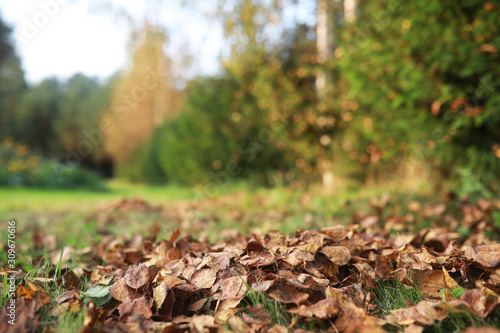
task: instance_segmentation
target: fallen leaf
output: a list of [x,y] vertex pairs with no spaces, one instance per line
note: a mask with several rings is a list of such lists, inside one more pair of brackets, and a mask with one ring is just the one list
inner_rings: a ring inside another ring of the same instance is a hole
[[120,314],[120,320],[125,321],[135,321],[137,317],[148,320],[151,319],[152,315],[151,307],[153,302],[153,300],[149,298],[149,299],[144,296],[128,301],[121,303],[117,308]]
[[345,265],[350,261],[351,257],[349,250],[345,247],[341,246],[325,246],[319,251],[322,253],[326,255],[330,261],[337,265]]
[[139,264],[138,266],[127,271],[127,272],[124,278],[127,285],[130,287],[134,289],[138,289],[146,285],[150,281],[149,267],[146,266],[142,264]]
[[222,281],[222,297],[225,299],[239,299],[243,297],[247,291],[247,286],[246,284],[247,280],[247,276],[236,276],[232,277],[226,278]]
[[128,286],[126,282],[125,278],[121,278],[110,287],[109,291],[111,296],[115,299],[123,303],[131,300],[132,299],[133,289]]
[[268,291],[268,295],[277,301],[286,304],[298,304],[305,302],[309,296],[308,294],[300,292],[297,288],[293,287],[283,280],[279,284],[272,286]]
[[217,272],[216,270],[208,269],[204,269],[202,270],[196,271],[192,276],[190,280],[191,283],[198,288],[203,289],[207,289],[212,287],[217,277]]

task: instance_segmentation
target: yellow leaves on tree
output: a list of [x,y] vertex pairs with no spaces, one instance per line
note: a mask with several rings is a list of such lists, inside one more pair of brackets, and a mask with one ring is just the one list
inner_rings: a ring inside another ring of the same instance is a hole
[[165,119],[173,114],[176,107],[176,94],[173,86],[169,62],[163,51],[163,47],[166,38],[162,32],[146,23],[137,37],[132,57],[131,67],[116,85],[113,94],[112,108],[102,119],[105,137],[105,147],[115,162],[119,164],[129,158],[132,152],[148,141],[155,130]]

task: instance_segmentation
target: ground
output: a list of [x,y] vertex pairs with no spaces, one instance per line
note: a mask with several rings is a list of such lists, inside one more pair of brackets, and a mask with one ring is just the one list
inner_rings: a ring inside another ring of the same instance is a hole
[[[2,240],[3,312],[11,301],[9,286],[13,280],[17,289],[16,310],[17,327],[0,322],[0,329],[24,331],[123,331],[146,330],[155,331],[252,330],[265,332],[269,330],[350,331],[361,329],[424,331],[459,331],[469,327],[500,327],[500,201],[455,196],[451,193],[411,193],[383,188],[346,189],[339,193],[325,194],[318,190],[290,191],[286,189],[249,189],[241,184],[219,191],[214,198],[201,197],[197,190],[172,187],[150,187],[113,182],[109,191],[101,193],[0,188],[0,218],[6,230]],[[15,265],[8,268],[9,244],[7,234],[15,233]],[[8,228],[8,221],[15,221],[15,228]]]

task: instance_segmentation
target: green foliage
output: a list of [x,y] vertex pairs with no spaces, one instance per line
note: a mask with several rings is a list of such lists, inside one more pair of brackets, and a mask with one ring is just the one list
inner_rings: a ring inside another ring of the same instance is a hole
[[62,148],[57,147],[58,135],[55,126],[60,116],[60,111],[59,102],[61,95],[60,83],[55,78],[44,80],[34,88],[26,91],[21,98],[19,107],[16,113],[16,120],[14,124],[17,128],[15,139],[19,142],[25,144],[40,155],[45,156],[55,156],[57,152]]
[[23,186],[45,188],[85,188],[95,190],[104,190],[105,188],[101,178],[92,172],[83,169],[79,167],[66,165],[52,160],[47,160],[33,154],[31,154],[27,146],[15,143],[10,139],[6,139],[0,145],[0,186]]
[[153,183],[161,183],[167,180],[180,184],[188,185],[213,181],[217,186],[226,186],[231,180],[244,177],[253,179],[258,183],[265,184],[270,182],[269,169],[277,169],[285,163],[279,150],[272,145],[269,128],[260,127],[258,123],[244,119],[232,107],[236,83],[229,79],[219,78],[202,78],[191,82],[188,88],[189,96],[180,114],[177,118],[167,122],[157,130],[149,144],[137,151],[135,158],[130,159],[127,167],[133,168],[135,177]]
[[458,287],[453,290],[448,289],[444,289],[440,290],[440,293],[444,302],[446,301],[445,294],[445,290],[447,291],[456,298],[459,299],[461,299],[460,298],[464,292],[464,290],[462,287]]
[[159,139],[159,136],[161,132],[157,131],[146,145],[140,147],[134,151],[128,160],[118,166],[117,173],[119,177],[132,182],[145,182],[154,185],[162,185],[166,183],[167,177],[160,160],[161,147],[161,143]]
[[82,295],[86,296],[87,300],[94,302],[97,307],[101,306],[108,302],[111,298],[109,291],[112,285],[96,285],[98,286],[88,288]]
[[499,34],[500,26],[495,6],[481,1],[451,2],[408,2],[397,0],[379,0],[360,3],[358,21],[344,30],[338,54],[340,59],[335,59],[342,77],[347,80],[349,97],[360,106],[352,115],[347,135],[353,138],[352,156],[364,154],[371,144],[384,154],[372,167],[382,170],[392,166],[396,157],[412,154],[420,161],[434,166],[446,177],[458,178],[461,169],[466,168],[482,183],[492,187],[500,175],[499,142],[500,115],[498,109],[500,98]]
[[224,80],[208,79],[192,82],[189,88],[189,96],[179,118],[167,123],[160,129],[159,138],[159,160],[165,172],[172,181],[183,184],[194,184],[209,181],[209,172],[213,171],[212,164],[216,161],[223,163],[229,158],[233,150],[235,150],[237,137],[234,136],[234,125],[231,120],[229,106],[231,98],[231,90],[230,83]]
[[26,88],[26,84],[20,61],[15,52],[11,38],[12,29],[5,24],[0,17],[0,141],[9,136],[15,136],[17,129],[15,122],[16,112],[19,102],[20,96]]

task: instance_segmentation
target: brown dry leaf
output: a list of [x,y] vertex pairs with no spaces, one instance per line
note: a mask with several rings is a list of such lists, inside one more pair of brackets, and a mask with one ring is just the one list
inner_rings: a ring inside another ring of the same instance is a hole
[[265,292],[267,291],[274,285],[278,282],[279,282],[276,278],[276,280],[271,280],[259,281],[255,283],[253,283],[251,287],[254,292]]
[[[72,247],[68,246],[60,250],[55,251],[51,256],[51,263],[56,266],[58,266],[61,262],[61,267],[64,268],[68,266],[66,264],[72,256],[74,251]],[[61,258],[61,254],[62,252],[62,256]]]
[[313,314],[309,307],[305,305],[301,305],[297,307],[290,310],[288,311],[291,313],[301,317],[308,318],[312,318],[313,316]]
[[96,266],[94,270],[92,271],[91,276],[91,281],[93,282],[97,282],[100,284],[101,279],[105,279],[108,278],[112,271],[112,268],[110,267]]
[[138,289],[144,286],[149,283],[150,279],[150,268],[140,263],[138,266],[128,270],[124,278],[127,285],[134,289]]
[[342,312],[338,317],[334,324],[339,331],[343,331],[349,329],[353,329],[357,328],[382,326],[386,322],[380,319],[378,320],[370,315],[362,308],[356,306],[352,303],[347,303],[346,305],[341,307]]
[[120,314],[120,321],[135,321],[139,317],[144,320],[151,319],[152,315],[151,307],[153,303],[153,299],[143,296],[133,300],[121,303],[117,308]]
[[490,276],[488,283],[496,287],[500,287],[500,269],[496,269]]
[[271,321],[271,315],[267,312],[262,304],[258,304],[255,306],[249,307],[248,310],[253,314],[263,323],[270,323]]
[[486,298],[484,294],[478,289],[474,289],[470,290],[466,290],[461,296],[460,300],[468,304],[477,316],[484,318],[487,315],[486,310]]
[[492,268],[500,265],[500,244],[490,244],[488,245],[480,245],[473,248],[469,246],[465,251],[464,256],[468,259],[473,261],[479,264],[484,267]]
[[216,270],[208,269],[201,269],[203,270],[195,271],[190,280],[191,283],[198,288],[202,289],[206,289],[211,288],[214,284],[217,277],[217,272]]
[[325,319],[337,317],[342,311],[341,307],[340,307],[339,303],[331,299],[324,299],[310,306],[301,305],[300,307],[290,310],[290,312],[296,314],[300,316],[307,317],[309,318],[313,316],[321,319]]
[[356,330],[357,333],[387,333],[387,331],[382,328],[383,327],[377,326],[375,327],[362,327]]
[[365,216],[361,221],[361,223],[360,223],[363,228],[369,228],[375,225],[379,221],[379,217],[377,216]]
[[195,315],[191,318],[190,322],[190,326],[193,332],[205,332],[205,328],[209,331],[211,330],[209,329],[215,326],[215,319],[213,316],[205,315]]
[[242,318],[237,316],[233,316],[228,319],[227,322],[232,330],[236,332],[246,333],[250,331],[250,327]]
[[67,313],[71,313],[73,314],[79,312],[81,309],[81,302],[76,300],[73,300],[59,304],[50,311],[50,315],[55,316],[59,316],[63,315]]
[[40,313],[36,309],[36,305],[33,301],[26,299],[22,298],[18,298],[15,303],[16,310],[15,311],[15,327],[7,322],[13,318],[8,316],[12,313],[7,309],[7,305],[0,308],[0,316],[3,320],[0,320],[0,332],[17,332],[21,333],[28,332],[37,332],[40,328]]
[[297,278],[298,281],[314,289],[322,289],[322,288],[327,286],[330,282],[330,280],[326,279],[317,278],[317,277],[307,274],[301,273]]
[[113,285],[109,290],[111,296],[115,299],[123,303],[131,300],[132,299],[133,289],[130,288],[127,284],[125,278],[122,278],[117,281]]
[[380,255],[381,256],[377,256],[377,258],[375,262],[375,273],[377,278],[386,279],[388,279],[391,275],[394,270],[392,263],[389,257]]
[[301,239],[306,239],[306,244],[298,246],[297,245],[297,249],[303,250],[308,252],[314,255],[317,251],[323,247],[325,239],[325,235],[321,234],[317,234],[307,238],[303,237],[306,233],[305,233],[301,235]]
[[127,248],[122,251],[122,252],[125,257],[126,261],[131,263],[132,264],[137,264],[144,256],[143,252],[142,251],[135,248]]
[[500,333],[500,330],[495,328],[489,327],[470,327],[465,330],[461,332],[464,333]]
[[321,228],[321,232],[331,237],[335,242],[339,242],[342,241],[347,238],[350,233],[352,233],[349,229],[342,225],[335,225],[337,226],[327,227]]
[[452,290],[452,291],[459,287],[458,283],[454,279],[453,280],[443,266],[443,270],[438,271],[438,270],[423,271],[417,270],[412,271],[413,276],[417,285],[420,289],[423,295],[432,298],[441,299],[440,290],[447,289]]
[[[424,296],[439,299],[435,301],[427,299],[407,308],[394,310],[386,318],[388,322],[408,332],[422,332],[422,325],[446,318],[450,313],[458,310],[484,318],[496,311],[500,303],[500,244],[494,244],[487,231],[499,232],[491,217],[500,207],[500,200],[479,200],[476,205],[466,197],[460,202],[452,198],[445,204],[422,204],[416,201],[408,203],[411,212],[403,216],[387,204],[389,196],[372,203],[373,213],[354,212],[349,227],[338,225],[315,230],[301,230],[289,235],[274,230],[262,236],[259,230],[247,237],[231,232],[231,240],[213,244],[188,237],[179,238],[177,230],[169,240],[156,240],[158,229],[149,237],[134,236],[131,240],[104,234],[102,244],[79,250],[74,260],[91,259],[78,265],[81,277],[91,277],[91,282],[111,286],[110,293],[114,300],[98,308],[90,302],[83,333],[91,333],[96,326],[105,331],[217,332],[222,330],[220,322],[226,322],[232,331],[289,332],[299,320],[319,322],[327,331],[366,332],[383,331],[384,320],[377,316],[374,288],[378,279],[398,278],[404,285],[420,287]],[[37,279],[51,287],[60,286],[70,290],[55,299],[58,304],[50,307],[45,303],[51,299],[36,286],[30,276],[20,270],[16,277],[28,281],[28,287],[19,287],[19,318],[34,321],[27,331],[38,329],[36,322],[42,306],[52,315],[81,310],[82,302],[78,293],[79,281],[70,271],[57,281],[43,276]],[[286,326],[271,325],[271,318],[262,305],[253,307],[241,301],[248,292],[246,283],[252,286],[252,291],[265,293],[296,316]],[[187,228],[206,228],[208,222],[194,217],[201,206],[197,204],[185,204],[181,211],[164,209],[167,221],[188,221]],[[107,219],[120,219],[127,215],[127,211],[148,208],[143,201],[125,200],[108,213]],[[280,211],[272,219],[267,215],[261,215],[264,230],[289,213]],[[427,230],[418,231],[420,220],[433,216],[434,224]],[[459,300],[449,292],[458,287],[458,281],[467,289]],[[466,240],[456,231],[464,225],[472,234]],[[247,223],[246,212],[230,206],[229,211],[239,210],[238,219]],[[215,209],[208,219],[219,220],[222,214]],[[467,100],[463,97],[460,108],[467,108]],[[51,258],[59,261],[60,251]],[[104,261],[108,263],[106,267],[95,265]],[[26,315],[21,304],[32,312]],[[68,260],[69,248],[62,260]],[[0,275],[6,276],[6,270],[0,270]],[[390,230],[398,231],[398,235],[393,235]],[[42,236],[37,234],[39,245]]]
[[270,248],[276,245],[284,245],[286,241],[286,235],[279,231],[273,230],[269,232],[268,232],[264,238],[265,243],[267,248]]
[[169,289],[168,285],[165,283],[161,283],[161,284],[154,288],[153,289],[153,297],[154,303],[157,309],[161,308],[167,296]]
[[242,265],[249,266],[254,266],[261,267],[270,265],[274,263],[275,259],[273,255],[266,251],[254,251],[256,252],[251,252],[251,253],[242,257],[239,261]]
[[225,299],[241,299],[245,294],[247,290],[246,281],[247,283],[247,275],[243,276],[236,276],[223,279],[221,288],[222,290],[222,297]]
[[21,286],[23,285],[18,286],[18,290],[17,291],[18,297],[34,301],[36,312],[45,305],[50,303],[51,301],[50,297],[38,287],[32,283],[28,281],[27,283],[27,287]]
[[386,316],[387,322],[396,325],[410,325],[416,322],[426,325],[430,325],[436,320],[441,320],[447,317],[447,312],[437,307],[441,306],[441,302],[435,301],[426,301],[424,300],[413,306],[412,307],[392,310],[390,315]]
[[350,262],[351,256],[349,251],[346,247],[340,246],[325,246],[319,251],[322,253],[326,255],[330,261],[339,266],[345,265]]
[[197,312],[198,311],[204,306],[208,299],[206,298],[202,298],[195,302],[190,304],[188,308],[188,312],[189,311]]
[[298,305],[302,303],[308,299],[309,295],[301,292],[296,288],[287,283],[285,280],[280,280],[280,283],[271,287],[268,291],[268,295],[277,301],[281,302],[285,304],[294,304]]
[[78,290],[80,287],[81,282],[80,281],[77,277],[74,272],[70,271],[66,273],[62,276],[63,282],[63,287],[68,290]]
[[209,263],[208,264],[209,267],[215,270],[224,270],[230,265],[231,257],[231,256],[224,252],[225,253],[211,253],[209,257],[210,259]]
[[252,328],[255,329],[257,325],[259,328],[263,326],[263,324],[260,319],[256,318],[251,316],[245,312],[244,312],[240,315],[242,315],[242,319],[248,324],[252,325]]
[[180,230],[178,229],[174,231],[169,241],[172,243],[174,243],[176,241],[180,234]]
[[70,290],[63,293],[56,297],[56,302],[60,304],[61,303],[73,300],[79,300],[80,298],[80,293],[74,290]]
[[342,307],[347,306],[347,304],[352,302],[346,294],[342,292],[342,290],[330,287],[327,287],[325,291],[325,295],[327,299],[331,299],[337,302]]
[[314,261],[314,255],[307,251],[298,249],[294,249],[290,254],[286,255],[286,262],[293,266],[298,266],[302,264],[307,261]]
[[155,279],[154,282],[159,283],[166,283],[169,289],[173,288],[176,286],[181,285],[186,283],[186,281],[169,274],[164,271],[160,270]]
[[173,290],[169,290],[160,308],[157,308],[157,312],[159,316],[163,319],[168,321],[172,319],[174,308],[176,301],[175,293]]
[[216,313],[215,316],[216,319],[221,322],[226,322],[231,318],[235,316],[239,311],[240,313],[240,309],[236,308],[229,308],[224,310],[223,310]]
[[289,329],[287,327],[280,325],[277,324],[271,327],[271,328],[266,331],[269,333],[288,333],[289,331]]
[[82,333],[90,333],[94,332],[94,327],[96,323],[98,315],[99,315],[94,303],[93,302],[89,302],[87,312],[85,316],[84,322],[84,326],[81,332]]

